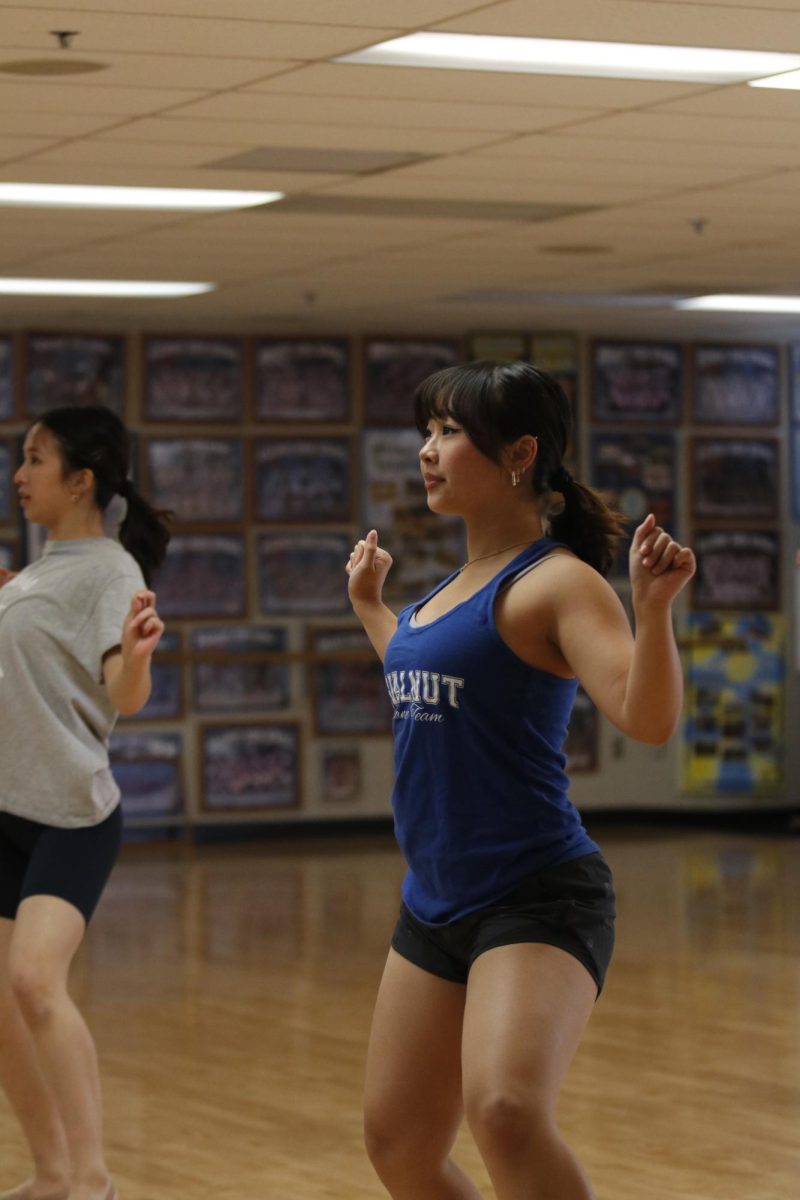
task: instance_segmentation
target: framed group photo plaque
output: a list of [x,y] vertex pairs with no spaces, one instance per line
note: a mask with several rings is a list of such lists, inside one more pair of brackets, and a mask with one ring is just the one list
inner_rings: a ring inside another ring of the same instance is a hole
[[365,346],[365,379],[364,422],[365,426],[399,426],[414,429],[413,398],[417,386],[435,372],[458,364],[462,359],[461,346],[457,341],[425,339],[369,339]]
[[692,603],[695,610],[717,609],[775,611],[780,608],[780,535],[774,529],[732,530],[695,528],[692,545],[697,559],[697,571],[692,583]]
[[314,629],[310,632],[310,648],[312,652],[311,679],[316,733],[321,736],[350,735],[386,735],[391,733],[392,708],[387,692],[382,666],[362,629],[332,628]]
[[99,405],[110,408],[120,417],[124,417],[126,372],[126,341],[120,336],[36,333],[27,335],[24,340],[23,398],[26,417],[35,419],[51,408],[73,405]]
[[692,411],[694,420],[699,423],[729,425],[775,425],[779,417],[779,355],[775,346],[700,345],[692,348]]
[[351,408],[351,375],[349,342],[345,340],[262,339],[256,342],[254,357],[254,415],[256,420],[266,422],[298,422],[343,423],[349,421]]
[[704,437],[693,437],[691,446],[692,486],[692,516],[697,519],[750,520],[777,519],[780,493],[780,446],[777,438]]
[[14,420],[16,413],[15,390],[15,365],[14,342],[11,336],[0,336],[0,422],[8,422]]
[[346,438],[318,437],[296,438],[256,438],[253,443],[253,459],[254,495],[253,516],[256,522],[299,523],[347,523],[352,518],[352,452],[350,440]]
[[288,651],[288,635],[285,627],[248,624],[196,628],[191,632],[192,686],[192,706],[195,712],[206,714],[227,714],[283,711],[290,705],[290,663],[280,660]]
[[161,422],[239,422],[243,414],[243,355],[241,342],[237,339],[196,337],[147,337],[144,343],[144,387],[143,416],[146,421]]
[[245,519],[246,476],[243,443],[241,438],[204,438],[187,436],[183,437],[150,437],[143,440],[145,467],[145,487],[149,500],[155,507],[170,510],[176,522],[205,524],[240,523]]
[[206,725],[201,728],[201,802],[203,811],[216,814],[236,812],[258,813],[267,810],[298,807],[300,800],[300,731],[297,723],[277,723]]
[[597,341],[592,345],[591,410],[593,418],[600,421],[651,423],[673,426],[680,421],[682,406],[682,351],[680,345],[664,343]]

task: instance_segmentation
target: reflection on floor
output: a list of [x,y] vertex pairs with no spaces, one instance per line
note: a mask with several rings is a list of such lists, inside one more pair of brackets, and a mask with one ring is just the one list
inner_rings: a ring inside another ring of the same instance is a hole
[[[124,1200],[377,1200],[384,1195],[361,1149],[360,1093],[363,1055],[372,1003],[397,905],[402,864],[390,839],[279,842],[194,849],[141,846],[126,848],[74,972],[74,989],[99,1042],[105,1088],[109,1155]],[[615,872],[620,914],[617,953],[606,988],[564,1090],[561,1125],[579,1152],[602,1200],[795,1200],[800,1193],[800,840],[745,835],[614,828],[596,832]],[[0,1188],[18,1182],[28,1167],[11,1115],[0,1099]],[[457,1155],[489,1198],[493,1195],[471,1140],[462,1133]]]

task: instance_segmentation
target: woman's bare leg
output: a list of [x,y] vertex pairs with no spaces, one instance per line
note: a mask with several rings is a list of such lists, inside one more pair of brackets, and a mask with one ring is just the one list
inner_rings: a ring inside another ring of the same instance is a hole
[[375,1008],[367,1062],[365,1106],[365,1134],[368,1153],[376,1171],[393,1200],[481,1200],[481,1194],[449,1157],[463,1114],[461,1091],[461,1039],[465,986],[428,974],[390,949]]
[[583,966],[565,951],[547,945],[524,944],[499,947],[486,952],[474,962],[469,978],[464,1023],[464,1096],[468,1122],[485,1162],[499,1200],[592,1200],[594,1193],[575,1156],[562,1139],[555,1120],[556,1101],[564,1077],[592,1011],[596,997],[596,984]]
[[0,917],[0,1084],[21,1126],[30,1150],[33,1163],[33,1175],[29,1185],[32,1197],[56,1193],[68,1183],[70,1172],[69,1155],[63,1126],[54,1098],[42,1073],[34,1043],[10,986],[9,957],[14,922]]
[[103,1153],[100,1085],[94,1041],[67,990],[68,971],[85,932],[84,917],[70,904],[54,896],[38,895],[29,897],[20,904],[12,935],[9,956],[9,982],[36,1049],[41,1071],[60,1115],[70,1157],[72,1188],[69,1200],[105,1200],[111,1182]]

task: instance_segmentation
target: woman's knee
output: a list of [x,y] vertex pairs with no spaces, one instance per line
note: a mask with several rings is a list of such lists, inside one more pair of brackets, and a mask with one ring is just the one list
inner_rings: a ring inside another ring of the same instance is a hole
[[543,1097],[509,1087],[501,1087],[483,1091],[466,1098],[465,1106],[467,1121],[475,1139],[481,1149],[511,1155],[558,1137],[552,1107]]
[[9,977],[10,992],[22,1015],[29,1025],[42,1025],[49,1020],[57,1004],[59,991],[49,973],[32,964],[14,963],[12,960]]
[[381,1107],[367,1105],[364,1114],[364,1142],[369,1159],[380,1178],[404,1176],[410,1172],[426,1174],[447,1161],[450,1140],[437,1138],[435,1129],[422,1125],[416,1120],[409,1120],[409,1114],[393,1112]]

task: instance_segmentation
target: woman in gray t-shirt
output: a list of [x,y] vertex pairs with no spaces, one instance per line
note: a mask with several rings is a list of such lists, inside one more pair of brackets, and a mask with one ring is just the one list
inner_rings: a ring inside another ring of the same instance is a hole
[[[164,627],[157,613],[149,577],[167,553],[167,514],[152,509],[128,480],[130,449],[126,429],[111,411],[98,407],[67,407],[44,414],[25,437],[24,460],[14,478],[25,518],[48,529],[43,556],[16,575],[0,569],[0,986],[0,1080],[27,1138],[34,1164],[33,1178],[0,1197],[4,1200],[113,1200],[118,1194],[105,1164],[96,1055],[92,1038],[67,989],[68,970],[118,854],[122,830],[119,791],[109,770],[108,741],[118,714],[132,715],[144,706],[150,693],[150,661]],[[128,502],[117,542],[103,535],[103,514],[116,494]]]

